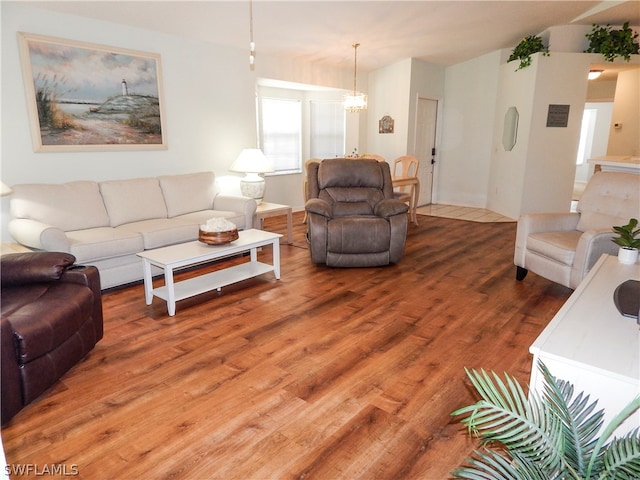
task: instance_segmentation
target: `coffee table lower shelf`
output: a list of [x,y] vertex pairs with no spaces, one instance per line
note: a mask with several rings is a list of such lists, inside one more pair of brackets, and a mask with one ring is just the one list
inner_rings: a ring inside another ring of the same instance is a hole
[[[274,266],[258,262],[252,262],[231,267],[174,283],[174,301],[178,301],[208,292],[214,290],[219,290],[223,287],[270,272],[274,271]],[[166,301],[170,301],[170,293],[169,289],[166,285],[152,289],[153,295]]]

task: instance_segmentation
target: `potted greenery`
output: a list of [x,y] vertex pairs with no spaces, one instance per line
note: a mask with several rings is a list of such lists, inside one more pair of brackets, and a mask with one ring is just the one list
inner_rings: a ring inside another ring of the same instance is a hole
[[543,392],[531,391],[528,399],[518,381],[505,374],[505,382],[494,372],[467,370],[467,374],[482,399],[475,404],[453,411],[452,416],[466,416],[460,421],[468,427],[470,432],[479,436],[484,447],[482,451],[475,451],[474,455],[452,473],[455,478],[494,480],[605,479],[640,479],[640,429],[636,428],[622,437],[610,439],[615,429],[640,408],[640,396],[638,396],[598,433],[602,426],[604,413],[600,410],[593,413],[597,402],[589,403],[589,397],[582,393],[573,395],[573,385],[553,377],[545,365],[541,362],[538,367],[543,375],[544,383]]
[[612,61],[618,56],[623,57],[626,61],[630,61],[630,55],[639,53],[640,46],[637,40],[638,34],[629,27],[629,22],[625,22],[621,29],[612,29],[610,25],[603,26],[593,25],[591,33],[585,34],[589,42],[589,46],[585,52],[588,53],[601,53],[607,61]]
[[531,55],[540,52],[545,56],[549,56],[548,48],[544,45],[541,36],[531,35],[522,39],[520,43],[515,47],[507,61],[509,62],[520,59],[519,65],[516,71],[531,65]]
[[640,228],[636,229],[639,220],[631,218],[628,224],[621,226],[613,226],[612,228],[619,236],[612,238],[613,242],[620,246],[618,253],[618,260],[624,264],[633,264],[637,262],[638,258],[638,250],[640,247]]

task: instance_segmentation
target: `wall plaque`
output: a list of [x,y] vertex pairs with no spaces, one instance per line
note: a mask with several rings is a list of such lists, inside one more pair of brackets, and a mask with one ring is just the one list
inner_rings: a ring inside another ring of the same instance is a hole
[[548,108],[547,122],[546,125],[548,127],[567,127],[570,108],[570,105],[558,105],[550,104]]

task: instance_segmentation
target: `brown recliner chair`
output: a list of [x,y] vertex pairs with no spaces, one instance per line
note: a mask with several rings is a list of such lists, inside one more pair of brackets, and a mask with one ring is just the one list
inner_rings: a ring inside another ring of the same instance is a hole
[[52,385],[89,352],[103,336],[103,321],[100,280],[97,268],[90,266],[75,266],[75,256],[66,253],[52,252],[34,252],[3,255],[0,260],[1,366],[1,423],[6,423],[25,406],[34,400]]
[[389,164],[372,160],[328,159],[308,166],[308,200],[305,206],[308,217],[308,239],[312,261],[334,267],[365,267],[380,266],[398,262],[403,257],[407,230],[407,204],[393,198],[393,190]]

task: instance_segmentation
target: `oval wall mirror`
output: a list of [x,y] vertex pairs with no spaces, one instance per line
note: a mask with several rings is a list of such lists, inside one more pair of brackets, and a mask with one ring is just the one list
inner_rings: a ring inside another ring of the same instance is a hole
[[507,109],[504,119],[503,136],[502,141],[505,151],[511,151],[514,147],[516,143],[517,137],[517,132],[519,115],[516,106],[512,106]]

